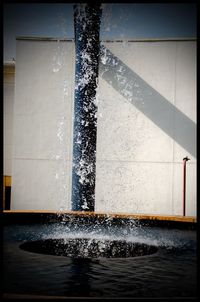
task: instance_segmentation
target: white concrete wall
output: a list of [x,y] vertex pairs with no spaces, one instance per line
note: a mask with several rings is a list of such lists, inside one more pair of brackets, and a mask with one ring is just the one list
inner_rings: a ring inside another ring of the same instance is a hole
[[14,142],[13,165],[13,181],[11,207],[13,209],[46,210],[53,210],[68,209],[70,206],[70,184],[71,146],[72,104],[73,97],[74,63],[74,46],[72,43],[40,41],[31,41],[22,40],[17,41],[16,72],[16,94],[14,112]]
[[[186,215],[196,216],[196,149],[195,145],[196,101],[196,41],[161,41],[159,42],[105,42],[103,46],[107,49],[100,65],[100,74],[98,94],[97,168],[96,179],[96,195],[95,210],[104,212],[139,213],[175,215],[182,215],[182,173],[183,157],[187,155],[192,159],[187,163],[187,196]],[[70,201],[71,179],[72,140],[74,75],[74,43],[69,42],[17,40],[16,87],[15,110],[14,116],[15,132],[14,136],[12,209],[71,209]],[[61,133],[63,140],[59,137]]]
[[[190,140],[191,136],[195,137],[196,110],[196,42],[182,42],[155,42],[103,43],[110,52],[109,56],[114,60],[110,68],[106,62],[105,67],[101,68],[102,74],[100,78],[99,105],[100,116],[98,122],[97,167],[96,210],[106,212],[122,212],[181,215],[183,214],[182,205],[183,177],[182,160],[187,154],[191,160],[187,164],[186,215],[196,215],[196,181],[195,140]],[[125,70],[123,77],[120,77],[120,68]],[[113,70],[106,78],[105,75],[113,66]],[[185,127],[185,132],[180,131]],[[129,72],[130,68],[133,73]]]
[[9,63],[4,65],[4,69],[3,90],[3,104],[4,114],[3,137],[4,141],[3,158],[4,159],[3,172],[4,175],[11,176],[12,174],[12,159],[13,137],[13,114],[14,100],[15,78],[15,67],[13,64]]

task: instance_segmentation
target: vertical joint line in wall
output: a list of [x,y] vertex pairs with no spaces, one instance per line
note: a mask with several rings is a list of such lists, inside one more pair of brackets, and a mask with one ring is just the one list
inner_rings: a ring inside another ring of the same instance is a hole
[[[14,93],[12,113],[12,155],[11,159],[12,163],[12,167],[11,176],[13,176],[14,157],[15,157],[15,128],[16,130],[15,126],[16,120],[15,122],[16,118],[16,99],[17,91],[16,78],[17,80],[16,76],[17,64],[17,59],[15,62],[15,66],[14,83]],[[16,57],[14,58],[17,58],[17,45],[16,48]]]
[[[173,152],[172,161],[172,215],[174,215],[174,152],[175,142],[173,138],[172,147]],[[176,69],[177,53],[177,45],[178,45],[176,41],[175,46],[175,53],[174,70],[174,97],[173,95],[174,101],[174,107],[176,104]],[[173,110],[172,125],[173,133],[175,130],[175,115]]]
[[70,86],[71,92],[70,90],[71,104],[71,112],[70,117],[71,115],[70,128],[70,157],[69,155],[70,163],[69,161],[70,168],[69,187],[69,194],[68,192],[69,200],[69,204],[70,210],[71,210],[72,184],[72,172],[73,154],[73,124],[74,100],[74,94],[75,76],[75,41],[73,41],[71,45],[73,50],[72,51],[71,64],[70,69],[71,67],[72,72],[70,80]]
[[[14,172],[14,163],[16,155],[15,146],[17,144],[13,143],[15,142],[15,133],[16,115],[16,105],[17,87],[16,83],[17,81],[17,76],[16,78],[17,70],[17,50],[18,48],[16,47],[15,65],[14,82],[14,93],[13,100],[12,117],[12,143],[11,167],[12,186],[11,192],[13,191],[13,184],[15,183]],[[10,210],[12,210],[12,198],[13,194],[11,193],[10,200]]]

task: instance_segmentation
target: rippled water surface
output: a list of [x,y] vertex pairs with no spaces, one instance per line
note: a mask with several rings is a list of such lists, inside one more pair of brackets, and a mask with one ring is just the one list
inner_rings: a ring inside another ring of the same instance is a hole
[[[4,229],[4,255],[3,259],[4,265],[3,283],[5,293],[49,295],[73,297],[190,297],[196,297],[196,232],[193,230],[163,229],[156,227],[144,227],[136,226],[131,221],[129,224],[118,226],[112,226],[112,224],[102,225],[80,225],[60,223],[55,223],[44,225],[18,225],[6,226]],[[54,239],[62,239],[66,240],[69,238],[83,238],[99,240],[124,240],[156,246],[158,250],[155,254],[136,257],[118,258],[106,258],[102,257],[84,258],[79,258],[41,254],[33,252],[26,251],[20,248],[21,244],[28,241]]]

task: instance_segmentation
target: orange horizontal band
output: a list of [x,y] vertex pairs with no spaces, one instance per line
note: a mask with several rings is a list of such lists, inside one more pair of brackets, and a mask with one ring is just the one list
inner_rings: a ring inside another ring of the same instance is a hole
[[197,218],[193,216],[189,216],[171,215],[164,215],[144,214],[139,214],[119,213],[105,213],[101,212],[77,211],[61,211],[41,210],[5,210],[2,212],[7,213],[11,213],[9,214],[17,213],[24,214],[22,213],[39,214],[44,214],[42,213],[51,214],[57,214],[57,215],[61,214],[81,216],[93,216],[102,217],[123,218],[138,219],[143,220],[157,220],[172,221],[191,222],[195,223],[197,222]]

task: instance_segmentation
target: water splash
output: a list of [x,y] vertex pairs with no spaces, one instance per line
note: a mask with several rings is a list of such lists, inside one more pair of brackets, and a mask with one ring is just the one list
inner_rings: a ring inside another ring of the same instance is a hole
[[182,230],[174,229],[164,229],[158,227],[154,228],[146,226],[141,226],[140,222],[136,220],[131,219],[121,220],[120,225],[115,223],[114,218],[108,214],[102,221],[97,219],[95,222],[87,223],[84,217],[78,219],[74,217],[70,217],[66,215],[62,222],[58,224],[54,224],[51,229],[48,233],[43,232],[41,237],[44,239],[63,239],[67,240],[70,238],[74,239],[79,238],[84,238],[92,240],[106,241],[117,241],[124,240],[128,242],[138,243],[150,245],[153,245],[157,247],[164,248],[169,250],[174,248],[185,249],[195,248],[196,244],[196,234],[191,231],[187,231],[183,232]]

